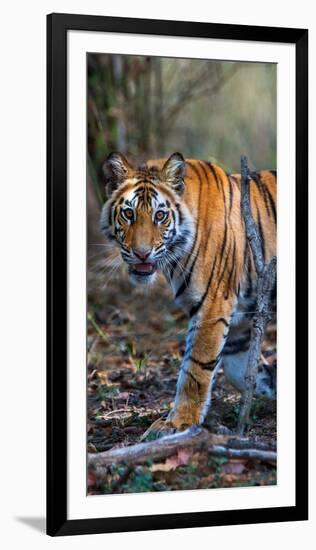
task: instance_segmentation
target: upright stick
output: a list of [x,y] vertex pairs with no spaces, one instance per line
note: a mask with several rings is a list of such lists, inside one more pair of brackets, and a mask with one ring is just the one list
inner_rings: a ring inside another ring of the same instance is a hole
[[252,215],[250,201],[250,180],[247,157],[241,155],[241,208],[245,224],[247,238],[250,245],[257,274],[257,300],[255,313],[253,319],[252,330],[245,381],[245,389],[242,396],[239,416],[237,430],[238,435],[242,436],[249,423],[249,418],[258,369],[261,352],[261,345],[266,326],[271,317],[271,297],[276,281],[276,257],[272,258],[269,264],[265,264],[264,259],[260,235],[256,224]]

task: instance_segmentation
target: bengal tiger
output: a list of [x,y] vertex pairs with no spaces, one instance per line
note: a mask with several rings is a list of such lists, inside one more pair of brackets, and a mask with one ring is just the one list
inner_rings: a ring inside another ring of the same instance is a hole
[[[174,405],[167,417],[156,420],[146,433],[158,436],[203,423],[210,404],[213,375],[221,363],[226,377],[239,391],[243,390],[251,333],[251,322],[256,302],[256,275],[251,250],[247,241],[241,207],[241,177],[237,174],[228,175],[221,167],[209,162],[193,159],[185,160],[180,153],[174,153],[166,160],[149,161],[144,165],[134,168],[121,153],[110,153],[104,164],[107,199],[103,207],[101,217],[101,230],[106,237],[114,241],[127,265],[130,278],[134,284],[153,284],[160,269],[171,286],[175,301],[182,306],[189,319],[184,355],[179,374]],[[264,170],[251,174],[250,192],[251,208],[261,236],[264,258],[267,263],[276,253],[276,171]],[[275,388],[268,369],[259,371],[255,390],[257,395],[275,396]]]

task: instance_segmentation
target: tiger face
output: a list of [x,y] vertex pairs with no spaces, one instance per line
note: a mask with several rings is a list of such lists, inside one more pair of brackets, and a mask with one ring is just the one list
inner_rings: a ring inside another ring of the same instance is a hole
[[157,269],[166,273],[188,249],[192,241],[193,221],[189,211],[183,199],[184,191],[185,161],[180,153],[173,154],[161,167],[155,166],[143,166],[136,169],[119,153],[111,153],[105,162],[103,168],[107,183],[106,188],[108,199],[102,210],[101,219],[101,226],[102,232],[119,246],[122,258],[128,265],[128,269],[131,280],[135,283],[151,283],[155,281]]

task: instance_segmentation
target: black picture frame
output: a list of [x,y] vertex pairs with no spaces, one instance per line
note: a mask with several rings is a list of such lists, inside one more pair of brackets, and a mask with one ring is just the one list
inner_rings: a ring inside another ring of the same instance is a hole
[[[47,534],[52,536],[145,530],[306,520],[308,516],[308,419],[307,338],[308,289],[307,280],[308,242],[308,210],[307,205],[308,181],[308,30],[301,29],[139,19],[54,13],[47,16],[47,262],[47,499]],[[296,51],[296,286],[296,335],[296,505],[289,507],[248,509],[105,518],[67,520],[67,277],[67,34],[68,30],[129,33],[139,34],[270,42],[295,44]]]

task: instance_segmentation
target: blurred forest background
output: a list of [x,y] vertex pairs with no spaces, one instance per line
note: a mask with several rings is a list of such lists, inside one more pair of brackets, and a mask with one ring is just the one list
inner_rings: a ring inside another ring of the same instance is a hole
[[276,65],[272,64],[150,57],[97,54],[88,54],[88,165],[89,179],[99,202],[104,199],[101,166],[104,159],[113,150],[122,152],[129,158],[137,162],[169,155],[179,150],[185,157],[198,158],[216,162],[224,166],[227,171],[239,171],[240,153],[246,154],[252,169],[276,168]]
[[[140,163],[150,158],[161,158],[179,150],[185,157],[198,158],[217,163],[228,171],[239,171],[240,154],[247,154],[251,169],[276,168],[276,65],[270,64],[96,54],[88,54],[88,152],[87,192],[88,208],[88,333],[87,338],[88,360],[88,451],[93,453],[136,442],[152,422],[169,411],[174,398],[177,376],[184,349],[187,320],[173,302],[170,290],[163,278],[146,294],[144,290],[131,285],[117,249],[105,241],[99,230],[100,209],[105,199],[101,164],[112,150],[123,152],[131,162]],[[92,471],[88,472],[88,494],[149,491],[275,484],[276,468],[270,464],[209,458],[205,453],[189,454],[184,458],[175,457],[171,463],[138,465],[126,470],[124,465],[109,467],[102,478]],[[240,395],[228,385],[220,371],[212,400],[210,427],[213,431],[234,430],[238,416]],[[276,440],[276,422],[275,405],[255,399],[252,414],[253,423],[250,435],[272,448]],[[270,327],[263,345],[263,360],[273,366],[276,361],[275,327]]]

